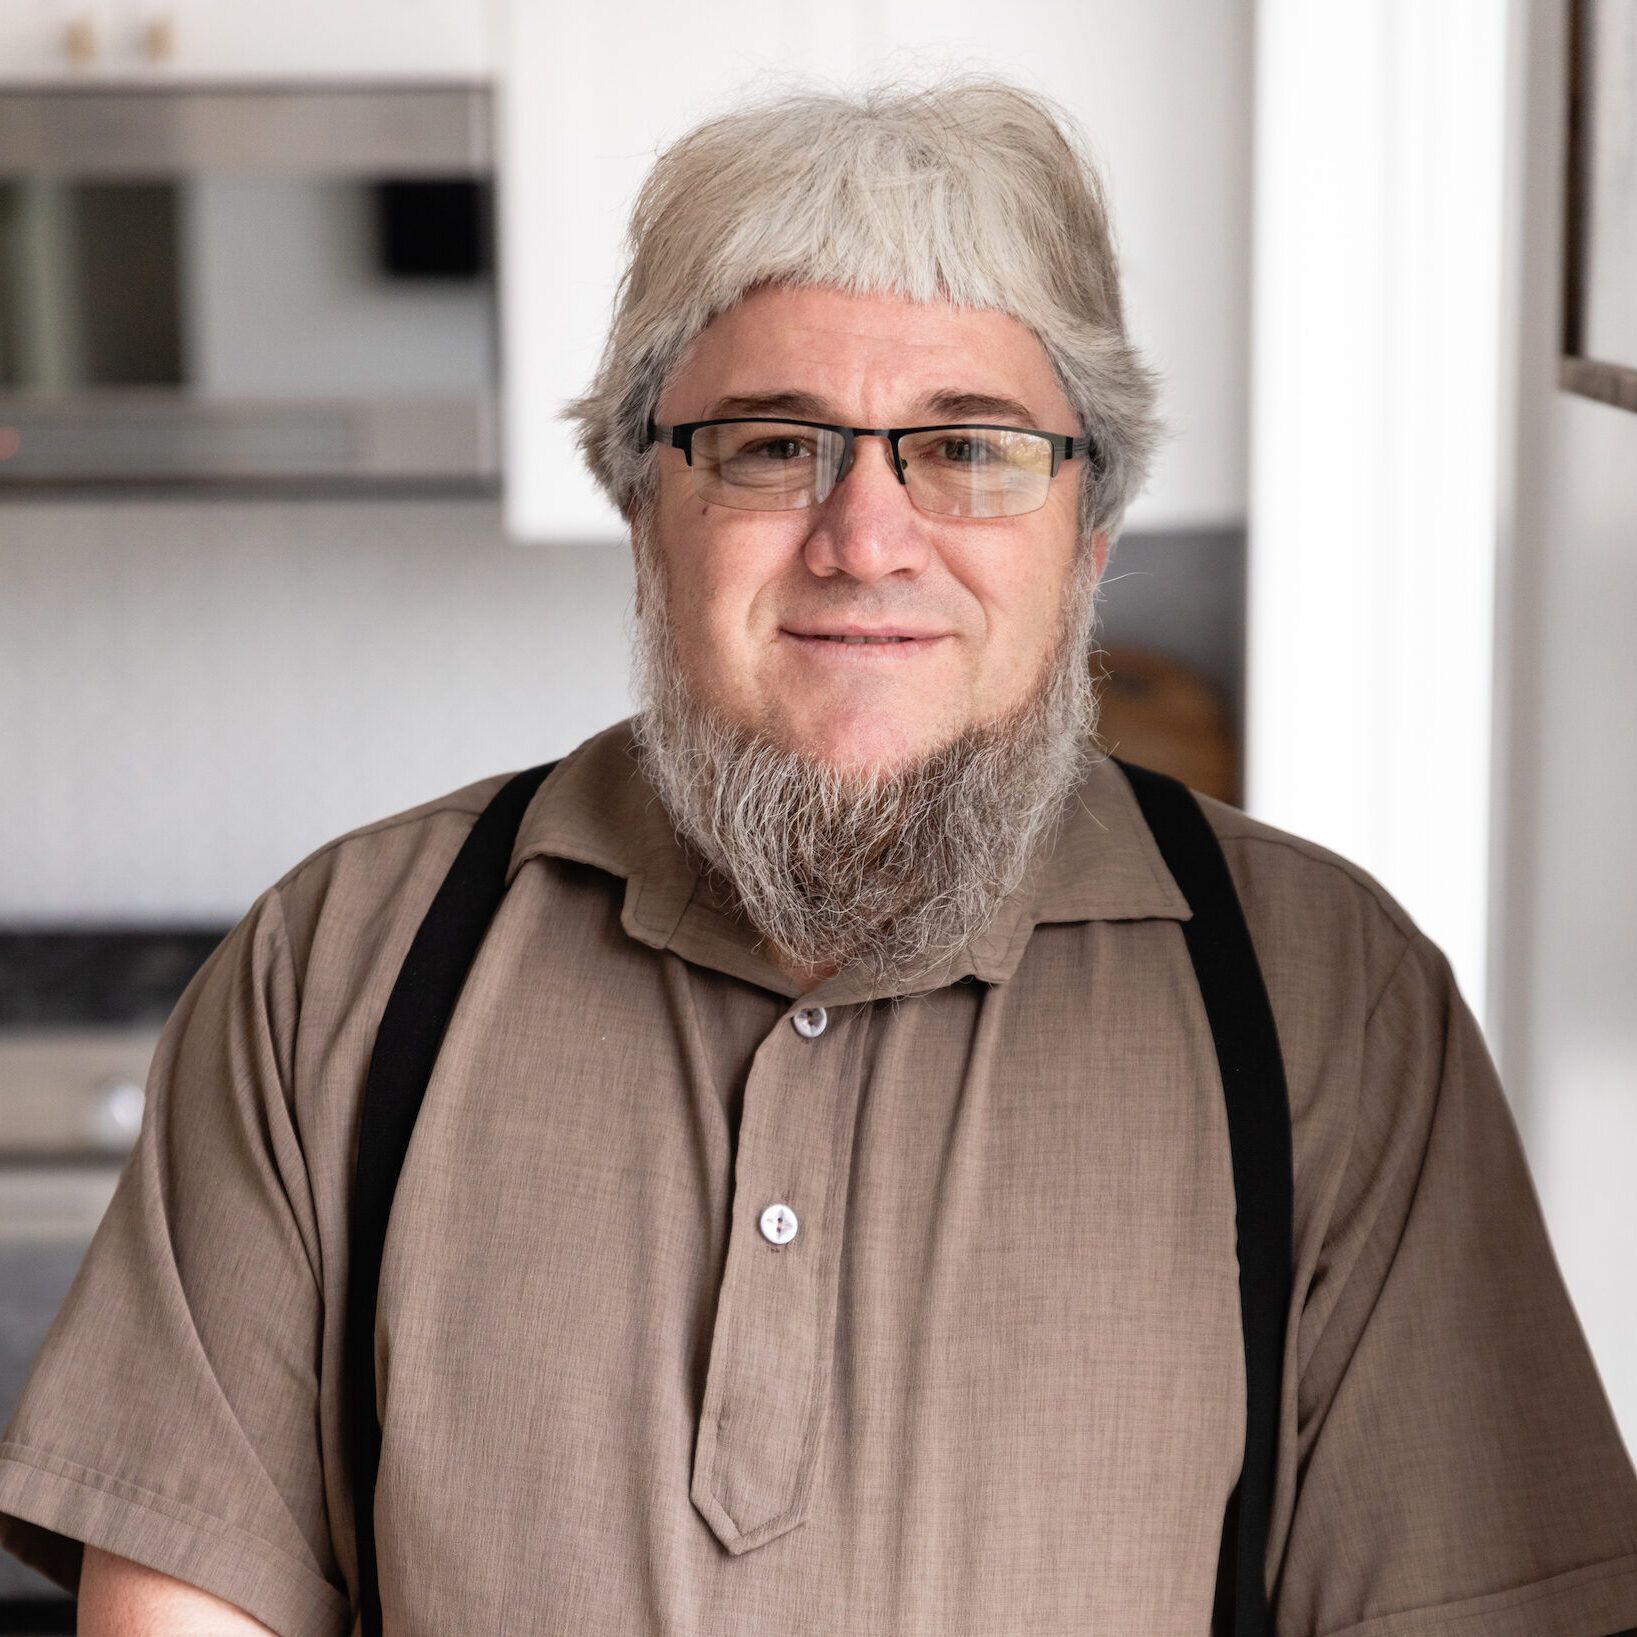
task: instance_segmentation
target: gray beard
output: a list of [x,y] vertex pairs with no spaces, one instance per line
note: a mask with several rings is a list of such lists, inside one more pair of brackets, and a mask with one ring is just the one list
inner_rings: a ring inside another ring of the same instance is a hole
[[970,944],[1023,879],[1039,841],[1054,825],[1096,748],[1098,701],[1091,664],[1097,583],[1089,551],[1075,564],[1053,651],[1030,697],[998,717],[969,725],[947,743],[891,769],[839,770],[730,717],[697,696],[681,664],[668,614],[663,569],[638,539],[635,742],[640,763],[681,837],[788,965],[823,972],[857,966],[879,986],[926,974]]

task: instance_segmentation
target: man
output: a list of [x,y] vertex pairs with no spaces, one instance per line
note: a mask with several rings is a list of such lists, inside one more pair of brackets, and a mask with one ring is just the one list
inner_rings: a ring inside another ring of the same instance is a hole
[[[374,1520],[389,1633],[1203,1633],[1246,1428],[1232,1182],[1219,1074],[1182,932],[1191,911],[1096,729],[1088,666],[1096,586],[1159,435],[1154,378],[1128,343],[1102,193],[1046,105],[1002,84],[962,82],[924,94],[789,98],[706,124],[663,155],[636,206],[630,268],[596,384],[574,407],[589,460],[633,529],[642,711],[573,750],[528,804],[497,912],[445,1035],[393,1205],[375,1341],[383,1440]],[[1556,1267],[1504,1094],[1445,958],[1367,873],[1314,844],[1202,797],[1242,901],[1279,1027],[1295,1136],[1294,1268],[1267,1579],[1281,1637],[1593,1637],[1637,1624],[1637,1482]],[[358,1584],[339,1373],[353,1143],[372,1042],[411,937],[500,774],[337,838],[269,887],[188,988],[159,1046],[139,1145],[0,1451],[5,1544],[82,1594],[82,1630],[346,1633]]]

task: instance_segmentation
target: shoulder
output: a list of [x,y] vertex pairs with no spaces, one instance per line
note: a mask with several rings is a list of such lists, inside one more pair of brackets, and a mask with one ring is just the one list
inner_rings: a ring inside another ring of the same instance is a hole
[[279,902],[300,965],[322,926],[346,926],[362,937],[385,930],[401,913],[423,912],[483,808],[515,770],[488,775],[357,826],[321,844],[289,868],[268,890]]
[[[305,998],[316,989],[339,1001],[395,973],[431,903],[465,841],[491,801],[524,765],[483,775],[353,827],[315,847],[287,869],[265,893],[282,916]],[[539,836],[546,815],[573,794],[616,782],[629,736],[628,720],[598,731],[558,757],[545,758],[555,769],[549,785],[535,792],[522,816],[512,854],[513,864]]]
[[1362,1023],[1410,952],[1418,950],[1435,962],[1442,958],[1404,906],[1373,872],[1333,848],[1250,815],[1225,801],[1192,791],[1221,846],[1276,1008],[1320,1013],[1331,1018],[1355,1012]]
[[1312,1268],[1376,1188],[1389,1187],[1408,1150],[1429,1131],[1447,1080],[1467,1083],[1484,1099],[1484,1117],[1495,1118],[1503,1105],[1477,1024],[1462,998],[1446,956],[1377,876],[1337,850],[1248,815],[1227,803],[1193,792],[1221,845],[1238,894],[1273,1012],[1289,1097],[1295,1189],[1293,1223],[1299,1268]]
[[274,885],[286,895],[297,894],[314,879],[345,869],[370,866],[384,859],[412,855],[452,838],[463,837],[487,804],[516,769],[487,775],[357,826],[322,843],[291,866]]
[[1406,939],[1419,931],[1407,911],[1373,874],[1348,857],[1320,843],[1257,818],[1220,799],[1195,791],[1191,792],[1209,821],[1237,879],[1243,877],[1248,887],[1264,890],[1282,888],[1300,893],[1307,899],[1333,897],[1374,913]]

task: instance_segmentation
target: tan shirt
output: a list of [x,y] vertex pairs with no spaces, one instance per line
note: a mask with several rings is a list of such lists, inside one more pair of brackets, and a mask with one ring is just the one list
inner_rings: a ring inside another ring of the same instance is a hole
[[[801,997],[688,862],[617,725],[582,745],[538,792],[521,826],[506,896],[451,1023],[398,1189],[382,1280],[379,1349],[384,1441],[377,1515],[387,1632],[746,1637],[1040,1637],[1207,1633],[1222,1516],[1242,1455],[1244,1410],[1230,1154],[1213,1045],[1181,933],[1188,911],[1116,766],[1095,766],[1039,870],[966,954],[900,997],[839,975]],[[1207,798],[1261,956],[1288,1066],[1295,1138],[1295,1272],[1269,1570],[1281,1637],[1591,1637],[1637,1623],[1637,1480],[1556,1266],[1507,1102],[1445,958],[1369,875],[1326,850]],[[348,1189],[358,1102],[378,1021],[412,933],[499,774],[331,841],[266,890],[193,981],[164,1030],[138,1145],[0,1448],[0,1541],[71,1588],[85,1539],[207,1588],[291,1637],[347,1633],[355,1559],[340,1399]],[[794,1013],[821,1006],[825,1027],[800,1033]]]

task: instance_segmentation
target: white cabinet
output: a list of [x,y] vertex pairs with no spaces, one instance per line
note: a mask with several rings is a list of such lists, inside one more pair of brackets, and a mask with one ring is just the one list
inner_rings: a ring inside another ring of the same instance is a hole
[[245,0],[0,0],[0,84],[275,82],[293,80],[460,80],[486,77],[494,67],[494,0],[280,0],[274,5],[247,4]]
[[7,82],[64,81],[94,71],[94,66],[108,48],[114,31],[116,7],[105,0],[86,0],[78,5],[66,0],[7,0],[0,4],[0,79]]
[[502,278],[508,531],[518,540],[546,542],[621,538],[620,523],[585,473],[560,406],[589,384],[609,321],[630,201],[657,148],[714,110],[796,78],[847,85],[890,78],[920,81],[943,69],[991,69],[1056,98],[1082,125],[1107,176],[1133,332],[1165,376],[1165,407],[1180,433],[1162,453],[1148,494],[1129,514],[1145,526],[1215,526],[1244,517],[1250,118],[1250,26],[1240,0],[1016,0],[999,14],[990,0],[841,0],[821,8],[716,0],[606,12],[596,7],[510,0],[500,20]]

